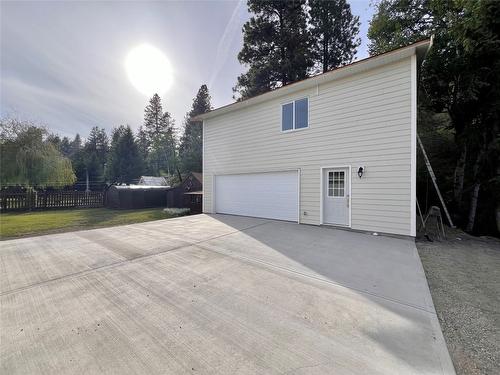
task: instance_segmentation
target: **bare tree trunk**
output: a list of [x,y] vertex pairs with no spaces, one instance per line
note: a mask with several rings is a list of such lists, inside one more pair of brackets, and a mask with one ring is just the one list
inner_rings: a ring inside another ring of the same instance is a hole
[[182,176],[180,170],[178,166],[176,166],[176,169],[180,184],[181,182],[182,184]]
[[481,183],[477,182],[474,185],[471,197],[471,201],[468,220],[468,223],[466,227],[466,231],[471,233],[474,227],[474,226],[477,209],[478,196],[479,194]]
[[[500,233],[500,199],[499,201],[498,199],[495,214],[496,212],[496,223],[498,232]],[[500,163],[498,159],[497,162],[497,176],[500,176]]]
[[468,218],[468,223],[466,227],[466,232],[472,232],[474,227],[475,219],[477,208],[478,197],[481,184],[479,178],[479,174],[484,157],[488,146],[485,141],[479,152],[473,167],[473,179],[474,183],[472,192]]
[[454,173],[454,182],[453,186],[454,192],[454,199],[456,203],[458,209],[460,210],[462,203],[463,188],[464,182],[465,170],[467,151],[467,147],[464,143],[461,148],[459,157],[457,161]]
[[323,73],[327,72],[329,69],[329,64],[328,45],[328,38],[329,38],[328,34],[326,34],[324,35],[323,46]]

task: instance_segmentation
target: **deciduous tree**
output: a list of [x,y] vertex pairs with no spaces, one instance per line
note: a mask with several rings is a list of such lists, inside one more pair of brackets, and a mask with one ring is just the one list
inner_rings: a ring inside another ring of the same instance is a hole
[[0,182],[2,186],[16,184],[32,187],[62,187],[73,184],[76,179],[69,159],[63,156],[57,149],[52,141],[48,139],[48,134],[45,128],[26,122],[9,119],[1,120],[0,145],[0,157],[1,161],[0,176]]

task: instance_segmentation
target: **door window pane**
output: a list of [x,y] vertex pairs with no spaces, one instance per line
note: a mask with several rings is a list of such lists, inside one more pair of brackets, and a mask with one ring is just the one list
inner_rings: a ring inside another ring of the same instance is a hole
[[305,99],[296,100],[295,103],[295,129],[306,128],[308,127],[308,98],[303,98]]
[[336,197],[344,197],[345,195],[345,190],[344,181],[345,175],[344,171],[337,171],[339,172],[334,172],[333,179],[333,196]]
[[293,129],[293,103],[290,103],[282,105],[282,131],[291,130]]
[[333,172],[329,172],[328,175],[328,196],[331,197],[333,196],[334,192],[334,181]]

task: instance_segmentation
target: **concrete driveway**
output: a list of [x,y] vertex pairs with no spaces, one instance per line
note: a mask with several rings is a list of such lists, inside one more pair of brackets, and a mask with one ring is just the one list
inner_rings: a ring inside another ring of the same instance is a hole
[[1,289],[1,374],[89,374],[96,373],[119,374],[285,374],[452,374],[453,369],[439,326],[424,274],[413,241],[268,220],[241,217],[197,215],[188,217],[117,227],[6,241],[0,243]]

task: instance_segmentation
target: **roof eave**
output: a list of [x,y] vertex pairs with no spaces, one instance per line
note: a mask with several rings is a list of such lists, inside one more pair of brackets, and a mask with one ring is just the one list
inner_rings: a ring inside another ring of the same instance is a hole
[[432,44],[432,38],[423,40],[401,48],[378,55],[369,57],[338,68],[282,87],[259,95],[248,99],[226,105],[205,113],[191,118],[194,121],[203,121],[230,112],[248,107],[272,99],[289,94],[327,82],[335,80],[397,61],[416,54],[419,60],[423,60]]

